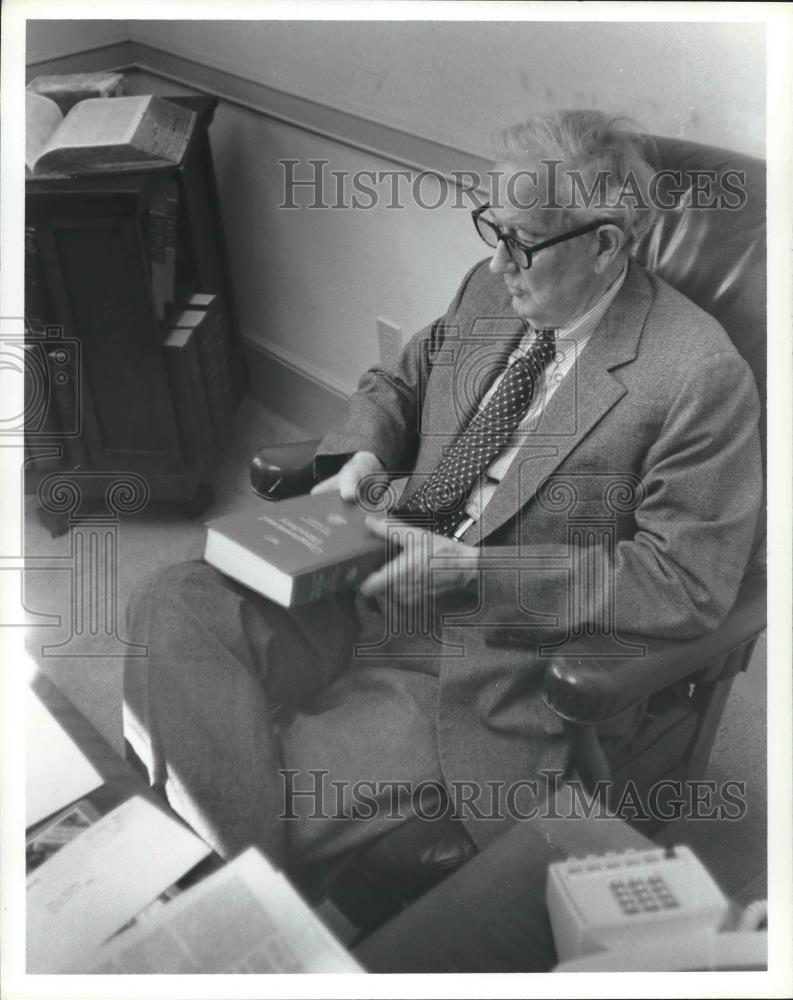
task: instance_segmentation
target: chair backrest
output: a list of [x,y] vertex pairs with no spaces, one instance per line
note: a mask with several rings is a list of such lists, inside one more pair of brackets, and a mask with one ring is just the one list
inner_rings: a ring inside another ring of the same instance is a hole
[[[661,208],[656,226],[634,247],[635,258],[650,270],[654,271],[719,321],[754,373],[763,406],[762,439],[765,448],[766,360],[766,218],[765,161],[730,151],[674,138],[652,137],[657,170],[673,172],[663,176],[658,191],[670,208]],[[692,191],[697,183],[702,193],[696,196],[701,207],[692,207]]]
[[[760,432],[764,470],[766,465],[766,174],[764,161],[723,149],[674,138],[651,136],[656,170],[665,172],[657,188],[664,205],[654,226],[633,249],[635,258],[721,322],[732,341],[751,368],[757,384],[761,405]],[[755,538],[751,571],[764,562],[765,516],[765,496]]]

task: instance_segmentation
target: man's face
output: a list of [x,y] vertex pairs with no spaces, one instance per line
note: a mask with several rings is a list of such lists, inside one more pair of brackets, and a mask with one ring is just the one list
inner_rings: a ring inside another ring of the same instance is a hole
[[[593,232],[539,251],[534,255],[530,269],[519,268],[511,258],[503,242],[494,250],[490,268],[494,274],[501,275],[512,297],[512,306],[516,313],[537,327],[550,326],[558,327],[579,315],[593,303],[603,286],[602,263],[598,265],[598,234]],[[529,246],[534,245],[574,227],[570,222],[564,223],[558,210],[541,207],[546,200],[544,189],[521,174],[513,186],[508,185],[508,178],[516,173],[516,167],[502,164],[501,208],[489,210],[488,214],[499,228]],[[537,169],[538,179],[542,180],[543,172]]]

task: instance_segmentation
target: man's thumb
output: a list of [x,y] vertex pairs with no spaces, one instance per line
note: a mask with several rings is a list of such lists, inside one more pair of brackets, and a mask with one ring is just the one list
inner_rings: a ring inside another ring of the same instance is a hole
[[362,474],[356,463],[356,458],[355,456],[347,462],[339,472],[338,489],[343,500],[354,500],[357,486]]

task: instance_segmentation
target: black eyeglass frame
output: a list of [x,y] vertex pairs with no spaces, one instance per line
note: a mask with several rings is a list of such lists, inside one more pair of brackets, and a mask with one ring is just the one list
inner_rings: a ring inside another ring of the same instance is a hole
[[[486,219],[481,221],[492,229],[497,239],[495,247],[485,239],[480,230],[478,224],[479,217],[492,206],[488,203],[472,210],[471,215],[477,233],[482,240],[493,249],[497,249],[500,242],[504,242],[511,260],[521,269],[526,270],[531,268],[533,254],[541,250],[593,231],[606,224],[613,224],[613,220],[607,219],[597,220],[559,235],[552,237],[537,244],[531,245],[526,244],[504,232],[494,223]],[[527,263],[522,265],[513,252],[513,246],[525,253]]]

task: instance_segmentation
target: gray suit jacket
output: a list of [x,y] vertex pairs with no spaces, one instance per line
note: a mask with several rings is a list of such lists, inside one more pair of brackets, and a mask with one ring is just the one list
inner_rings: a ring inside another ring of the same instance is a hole
[[[446,780],[518,781],[536,768],[561,762],[559,726],[539,699],[540,654],[494,648],[485,643],[492,631],[510,626],[545,641],[593,630],[612,637],[616,655],[637,653],[620,638],[626,633],[680,638],[698,635],[719,625],[732,606],[749,557],[761,503],[762,479],[758,431],[759,401],[751,372],[718,323],[670,286],[631,262],[625,282],[574,367],[552,396],[537,425],[524,435],[517,457],[486,508],[481,522],[468,530],[462,541],[483,546],[483,570],[477,600],[459,603],[456,618],[446,618],[445,637],[457,651],[441,661],[438,706],[439,750]],[[392,473],[410,474],[409,491],[436,467],[444,449],[466,425],[488,385],[524,331],[504,285],[482,262],[470,271],[445,315],[411,339],[395,371],[374,368],[363,375],[344,424],[325,438],[317,454],[317,467],[360,449],[376,453]]]

